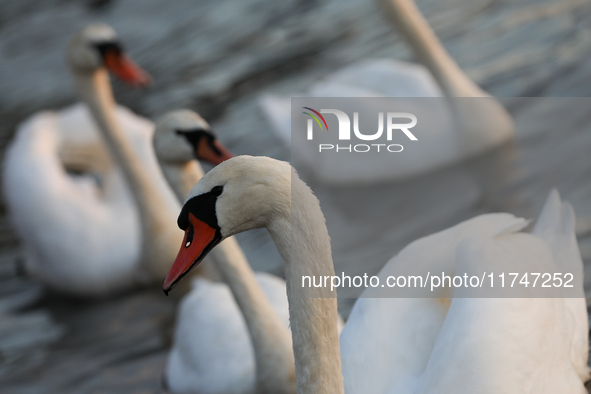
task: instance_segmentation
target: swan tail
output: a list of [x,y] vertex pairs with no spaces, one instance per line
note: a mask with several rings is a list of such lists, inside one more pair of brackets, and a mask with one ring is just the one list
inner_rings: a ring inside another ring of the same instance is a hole
[[[567,202],[563,202],[560,197],[559,192],[555,189],[550,192],[534,229],[533,234],[546,242],[551,249],[554,255],[557,268],[565,272],[571,272],[575,276],[575,280],[579,280],[582,288],[583,272],[583,265],[575,233],[575,215],[572,206]],[[583,297],[582,292],[579,296]]]
[[588,355],[588,335],[589,325],[585,297],[583,289],[583,264],[575,234],[576,220],[574,210],[570,203],[562,201],[557,190],[553,189],[547,199],[533,232],[533,234],[545,241],[551,249],[556,263],[556,272],[573,273],[575,284],[580,290],[577,298],[565,298],[567,318],[573,337],[571,352],[571,362],[577,374],[583,382],[589,378],[591,371],[587,365]]

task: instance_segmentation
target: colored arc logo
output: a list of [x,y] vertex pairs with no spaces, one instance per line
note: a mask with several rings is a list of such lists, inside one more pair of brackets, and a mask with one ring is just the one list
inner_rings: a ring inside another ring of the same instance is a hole
[[319,116],[320,118],[326,127],[327,132],[328,131],[328,127],[326,122],[323,116],[317,111],[311,108],[307,107],[301,107],[303,108],[313,112],[315,114],[312,114],[308,112],[301,112],[303,113],[310,116],[318,123],[322,130],[323,129],[324,129],[318,118]]

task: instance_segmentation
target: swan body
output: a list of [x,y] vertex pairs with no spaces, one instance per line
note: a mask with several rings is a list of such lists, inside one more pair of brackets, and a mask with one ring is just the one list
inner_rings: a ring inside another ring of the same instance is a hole
[[[445,295],[435,298],[369,298],[371,291],[367,290],[356,303],[340,338],[346,393],[470,393],[533,392],[554,393],[558,392],[585,393],[584,383],[589,375],[587,366],[588,332],[587,312],[583,293],[579,298],[457,298],[445,299]],[[572,272],[579,281],[582,277],[582,264],[574,233],[574,214],[569,204],[561,202],[557,192],[552,192],[532,234],[519,232],[528,222],[508,214],[492,214],[482,215],[440,232],[413,242],[387,263],[378,275],[384,282],[389,275],[398,275],[412,265],[420,264],[427,270],[452,274],[458,269],[477,275],[483,272]]]
[[[479,88],[458,66],[445,50],[412,0],[379,0],[386,14],[409,42],[418,57],[425,66],[387,59],[367,60],[346,67],[316,83],[309,91],[295,96],[314,97],[445,97],[450,100],[407,100],[403,102],[417,118],[419,122],[432,121],[436,127],[421,128],[417,142],[407,154],[367,154],[357,160],[350,155],[345,158],[335,154],[312,154],[310,144],[299,138],[291,138],[291,101],[289,97],[285,98],[267,94],[258,99],[263,113],[281,139],[289,145],[296,165],[322,182],[336,184],[359,183],[372,183],[403,179],[422,174],[477,154],[503,143],[513,137],[513,124],[510,116],[500,103]],[[321,142],[335,144],[337,139],[333,137]],[[469,97],[473,100],[459,100],[458,97]]]
[[[120,172],[105,156],[107,152],[101,148],[100,138],[86,108],[82,105],[76,105],[58,112],[43,112],[35,115],[18,127],[15,138],[7,150],[3,171],[3,189],[11,220],[24,245],[27,255],[25,262],[27,272],[54,288],[79,294],[102,294],[125,288],[137,269],[137,263],[140,253],[140,229],[138,212]],[[99,160],[104,161],[77,159],[75,165],[84,166],[86,171],[79,175],[68,173],[58,153],[66,142],[72,152],[77,147],[88,147],[91,152],[95,152],[98,145]],[[68,130],[75,130],[77,141],[66,140],[69,134]],[[121,116],[130,116],[125,110],[120,110]]]
[[[128,288],[131,279],[140,274],[141,242],[142,237],[139,212],[131,191],[119,167],[114,163],[105,146],[95,122],[86,106],[79,103],[58,111],[46,111],[34,115],[19,126],[14,139],[8,147],[3,168],[3,193],[9,209],[9,217],[26,250],[25,267],[28,273],[49,286],[63,292],[83,296],[104,296]],[[155,181],[164,188],[168,187],[156,161],[152,146],[153,123],[134,114],[126,108],[117,106],[116,117],[123,127],[138,156],[147,170],[154,174]],[[179,204],[171,198],[174,208]],[[122,222],[127,230],[122,230]]]
[[[204,254],[225,237],[253,228],[264,227],[268,229],[284,260],[295,358],[298,393],[343,393],[340,350],[347,393],[442,393],[586,392],[583,383],[589,375],[587,364],[588,340],[588,322],[582,286],[582,263],[574,232],[574,213],[569,204],[561,202],[557,192],[552,192],[532,234],[520,232],[528,222],[508,214],[482,215],[412,243],[385,265],[379,276],[394,275],[409,265],[441,270],[447,273],[463,270],[469,274],[493,269],[509,272],[518,263],[519,268],[531,272],[573,272],[580,298],[531,298],[509,299],[461,298],[462,287],[454,294],[439,293],[439,299],[385,299],[359,298],[340,337],[340,349],[336,337],[336,301],[303,291],[312,298],[296,296],[302,275],[333,275],[330,243],[318,202],[308,188],[286,164],[271,159],[243,157],[228,160],[209,172],[193,188],[179,217],[179,225],[185,229],[185,240],[163,287],[166,293],[176,285],[184,273],[201,260]],[[207,237],[205,242],[193,243],[193,233]],[[207,226],[217,229],[214,237]],[[207,206],[193,204],[207,201]]]
[[[226,393],[230,394],[259,393],[256,389],[256,368],[253,347],[244,318],[228,286],[222,283],[212,282],[206,279],[198,279],[193,282],[193,289],[182,300],[178,312],[173,345],[167,361],[166,380],[171,393]],[[256,280],[271,303],[273,310],[287,331],[289,318],[285,282],[275,276],[263,273],[256,273]]]

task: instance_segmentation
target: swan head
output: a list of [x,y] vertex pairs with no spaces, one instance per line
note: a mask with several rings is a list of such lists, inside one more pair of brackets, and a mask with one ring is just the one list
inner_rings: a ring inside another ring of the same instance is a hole
[[188,162],[195,159],[207,161],[215,165],[219,164],[233,156],[216,138],[212,132],[208,123],[198,114],[190,110],[178,110],[167,113],[157,121],[154,136],[154,146],[156,154],[159,160],[163,162],[180,164]]
[[290,220],[291,198],[291,167],[288,163],[265,157],[238,156],[228,160],[213,168],[192,188],[178,218],[178,224],[185,234],[180,250],[163,284],[163,289],[166,294],[221,241],[229,236],[255,228],[268,227],[272,220],[276,220],[278,216],[285,215],[286,220]]
[[124,51],[115,31],[109,26],[105,24],[90,24],[75,34],[70,41],[66,53],[67,62],[72,71],[79,74],[90,74],[104,67],[123,81],[133,86],[145,86],[150,82],[151,78],[148,74],[135,65]]

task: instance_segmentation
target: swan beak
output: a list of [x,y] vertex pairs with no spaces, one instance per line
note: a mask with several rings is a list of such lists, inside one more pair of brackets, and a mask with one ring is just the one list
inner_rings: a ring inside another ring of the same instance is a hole
[[167,295],[191,269],[200,263],[203,259],[217,244],[221,242],[222,237],[219,229],[212,228],[211,226],[198,219],[191,213],[189,213],[189,220],[190,224],[187,229],[179,252],[163,284],[163,292]]
[[202,138],[198,145],[196,155],[197,153],[197,157],[214,165],[217,165],[230,158],[235,156],[230,152],[216,139],[211,144],[204,138]]
[[121,80],[135,87],[143,87],[148,85],[151,81],[151,76],[140,68],[123,52],[111,50],[104,53],[104,63],[107,69]]

